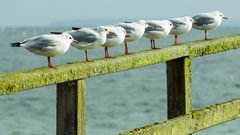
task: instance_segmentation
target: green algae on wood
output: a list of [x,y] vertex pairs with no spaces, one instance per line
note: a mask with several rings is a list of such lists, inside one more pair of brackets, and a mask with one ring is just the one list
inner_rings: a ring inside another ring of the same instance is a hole
[[172,46],[160,49],[154,50],[149,50],[133,53],[135,54],[124,56],[126,55],[121,55],[111,59],[98,59],[91,62],[74,62],[76,63],[57,65],[58,69],[50,69],[45,67],[41,68],[37,68],[18,72],[4,73],[0,74],[0,95],[8,94],[12,94],[16,92],[33,88],[45,86],[53,84],[82,79],[96,76],[111,73],[123,71],[159,63],[164,62],[175,59],[188,56],[192,57],[196,57],[204,55],[207,55],[232,49],[240,48],[240,35],[236,35],[234,36],[229,36],[215,39],[207,41],[196,41],[185,43],[181,45],[177,46]]
[[68,64],[58,65],[56,69],[52,69],[45,67],[16,72],[0,74],[0,95],[7,94],[11,94],[23,90],[44,86],[52,84],[60,83],[69,81],[82,79],[100,75],[122,71],[141,67],[162,62],[169,60],[179,58],[188,54],[184,51],[188,47],[182,46],[177,47],[170,47],[157,50],[149,50],[136,53],[127,56],[123,55],[110,59],[100,59],[90,62],[79,62]]
[[222,37],[205,41],[200,41],[188,43],[186,44],[189,48],[189,55],[192,57],[204,56],[205,55],[213,54],[229,50],[236,49],[240,48],[240,35],[236,35],[234,36],[230,36]]
[[61,83],[57,84],[57,122],[56,126],[57,131],[57,135],[85,135],[86,133],[86,80],[84,79],[82,80],[78,80]]
[[240,118],[240,98],[236,99],[234,99],[226,102],[214,105],[200,109],[196,110],[194,110],[189,114],[185,115],[166,121],[153,124],[138,128],[137,129],[139,130],[133,130],[135,129],[125,132],[118,134],[121,135],[184,135],[188,134],[195,133],[201,130],[226,122],[239,118]]
[[188,57],[182,57],[184,58],[180,58],[169,61],[167,61],[167,96],[168,114],[168,119],[174,118],[183,115],[190,113],[192,109],[192,105],[191,86],[191,59]]

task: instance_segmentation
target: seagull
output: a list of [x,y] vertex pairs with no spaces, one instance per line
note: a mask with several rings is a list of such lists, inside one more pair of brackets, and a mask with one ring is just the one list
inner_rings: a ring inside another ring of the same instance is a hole
[[63,54],[69,49],[71,43],[73,42],[77,42],[72,36],[67,33],[60,33],[58,34],[47,34],[33,37],[20,42],[10,43],[11,47],[23,47],[27,49],[29,51],[33,53],[38,55],[47,56],[48,62],[48,67],[51,68],[56,68],[52,65],[51,61],[51,57],[52,57]]
[[100,27],[90,28],[78,28],[74,27],[72,28],[73,30],[69,32],[68,32],[71,36],[79,42],[76,44],[71,44],[78,49],[83,50],[85,50],[86,60],[87,62],[90,61],[88,58],[87,50],[97,48],[104,44],[106,42],[107,34],[109,33],[109,29],[108,28],[103,26],[98,26]]
[[191,30],[192,26],[192,25],[194,21],[191,17],[185,16],[186,17],[174,18],[170,20],[173,24],[174,25],[174,29],[171,29],[170,34],[176,35],[175,36],[175,45],[181,44],[180,43],[180,42],[178,38],[178,35],[184,34],[189,32]]
[[148,25],[152,26],[150,28],[146,28],[145,31],[144,36],[149,39],[150,39],[151,49],[157,49],[155,45],[155,39],[160,39],[165,37],[168,36],[168,35],[173,27],[172,21],[171,23],[169,20],[147,20]]
[[125,53],[126,55],[131,54],[128,50],[128,42],[134,41],[140,39],[143,35],[145,31],[146,28],[151,26],[147,25],[149,24],[144,20],[139,20],[136,22],[127,22],[119,23],[118,26],[120,26],[124,28],[129,36],[130,37],[126,37],[124,41],[125,43]]
[[210,30],[216,28],[220,26],[223,19],[229,19],[223,15],[220,11],[215,11],[213,12],[205,13],[201,13],[193,17],[193,18],[195,22],[193,24],[193,28],[200,30],[204,30],[205,32],[205,40],[207,40],[208,39],[207,34],[207,30]]
[[110,29],[108,30],[113,33],[111,33],[107,34],[107,39],[105,43],[105,44],[102,45],[103,48],[104,46],[105,52],[105,58],[111,58],[111,56],[109,54],[108,49],[109,47],[113,47],[118,45],[124,42],[125,38],[125,37],[129,37],[129,36],[124,28],[123,28],[119,26],[104,26]]

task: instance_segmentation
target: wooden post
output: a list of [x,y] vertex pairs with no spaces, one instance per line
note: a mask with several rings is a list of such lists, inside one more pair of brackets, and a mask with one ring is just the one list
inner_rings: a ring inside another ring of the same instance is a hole
[[167,62],[167,87],[168,107],[168,119],[169,119],[180,116],[181,115],[189,114],[191,112],[192,108],[191,86],[191,59],[188,57],[185,57],[181,58],[173,60]]
[[85,135],[85,129],[86,123],[85,114],[86,108],[85,103],[86,97],[86,81],[84,80],[76,80],[74,81],[66,82],[57,84],[57,135]]

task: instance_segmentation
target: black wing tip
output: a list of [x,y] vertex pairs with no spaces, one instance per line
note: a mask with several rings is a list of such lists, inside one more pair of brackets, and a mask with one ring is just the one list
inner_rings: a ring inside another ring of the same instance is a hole
[[77,30],[81,29],[81,27],[72,27],[72,30]]
[[49,32],[52,34],[62,34],[64,32]]
[[126,23],[131,23],[133,22],[127,21],[123,22]]
[[10,43],[11,47],[20,47],[21,43],[20,42],[16,42],[14,43]]

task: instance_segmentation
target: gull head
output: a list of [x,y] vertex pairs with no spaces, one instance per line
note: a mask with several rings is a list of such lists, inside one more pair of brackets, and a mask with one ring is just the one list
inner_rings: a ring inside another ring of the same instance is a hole
[[218,11],[214,11],[215,14],[222,19],[228,19],[228,18],[224,16],[222,12]]
[[138,20],[137,23],[141,25],[145,28],[148,28],[152,26],[148,25],[147,21],[143,20]]
[[73,43],[77,43],[79,42],[75,40],[70,34],[66,33],[62,33],[61,35],[70,43],[75,42]]
[[130,35],[128,35],[125,29],[119,26],[117,27],[116,27],[119,33],[121,33],[121,35],[123,35],[125,37],[130,37]]
[[104,26],[99,26],[97,30],[99,33],[104,33],[105,34],[112,33],[108,27]]
[[187,22],[193,24],[195,22],[194,19],[188,16],[186,16],[184,17]]
[[161,23],[162,25],[163,23],[165,30],[169,31],[168,30],[170,31],[172,29],[176,29],[171,21],[167,20],[162,20]]
[[175,27],[174,26],[172,22],[168,20],[167,22],[167,26],[171,29]]
[[110,31],[110,29],[108,27],[104,26],[99,26],[97,29],[98,32],[101,33],[106,34],[110,33],[111,34],[116,34],[114,32]]

